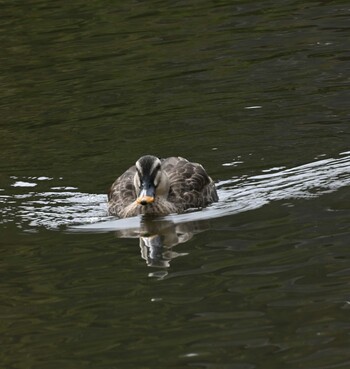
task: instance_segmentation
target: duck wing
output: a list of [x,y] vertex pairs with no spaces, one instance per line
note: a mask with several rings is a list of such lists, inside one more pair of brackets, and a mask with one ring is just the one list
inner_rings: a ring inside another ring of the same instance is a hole
[[108,194],[108,199],[109,203],[108,208],[110,215],[120,215],[123,210],[129,205],[134,202],[136,198],[136,194],[133,181],[136,171],[136,167],[132,165],[128,170],[115,180],[115,181],[112,185]]
[[170,183],[170,191],[168,200],[175,203],[179,206],[183,206],[183,211],[190,208],[196,208],[205,207],[211,203],[218,201],[218,197],[214,182],[208,175],[202,165],[190,162],[184,158],[178,157],[171,157],[163,160],[162,167],[168,176]]

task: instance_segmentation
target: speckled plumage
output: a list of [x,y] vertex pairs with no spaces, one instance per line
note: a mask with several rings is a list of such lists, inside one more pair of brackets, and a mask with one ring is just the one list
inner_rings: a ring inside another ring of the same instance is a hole
[[[165,175],[163,181],[167,181],[167,193],[163,196],[155,196],[154,202],[146,205],[141,205],[135,202],[139,192],[135,187],[135,177],[139,172],[135,165],[131,167],[114,182],[108,195],[108,208],[109,214],[124,218],[141,214],[162,215],[166,215],[172,213],[182,213],[188,209],[205,207],[214,202],[219,201],[214,182],[207,174],[202,165],[196,163],[192,163],[185,159],[180,157],[170,157],[165,159],[161,159],[161,170]],[[138,159],[138,167],[140,167],[140,162],[145,175],[152,175],[146,171],[150,171],[152,167],[151,160],[157,160],[157,158],[152,156],[146,156]]]

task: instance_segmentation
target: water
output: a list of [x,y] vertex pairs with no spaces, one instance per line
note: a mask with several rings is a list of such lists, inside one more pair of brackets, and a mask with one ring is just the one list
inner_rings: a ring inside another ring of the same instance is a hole
[[[340,153],[339,157],[319,160],[293,168],[272,168],[264,171],[260,175],[239,177],[216,183],[220,201],[201,211],[163,217],[149,223],[156,223],[163,220],[168,220],[175,224],[179,224],[222,217],[246,211],[257,209],[273,201],[293,199],[306,199],[315,198],[350,184],[350,152]],[[126,219],[117,219],[108,215],[107,208],[107,196],[103,194],[92,194],[77,192],[75,187],[52,184],[53,178],[45,177],[33,177],[20,180],[16,177],[9,177],[12,181],[8,188],[2,190],[6,195],[0,195],[0,201],[3,205],[2,210],[3,223],[14,222],[20,229],[25,223],[27,231],[42,226],[48,229],[55,229],[65,226],[72,230],[91,231],[138,230],[143,218],[137,217]],[[49,187],[49,192],[37,192],[32,189],[46,181]],[[16,193],[12,188],[20,188],[20,194]],[[63,178],[58,181],[62,182]]]
[[[24,3],[4,1],[0,18],[1,51],[0,56],[1,159],[0,163],[1,295],[1,368],[213,368],[217,369],[284,368],[349,368],[349,191],[350,177],[348,91],[349,76],[348,23],[349,5],[345,2],[232,2],[160,3],[151,1],[117,4],[101,1],[66,3],[31,1]],[[147,153],[162,156],[180,155],[203,164],[218,184],[220,202],[202,211],[167,217],[149,222],[136,218],[118,220],[106,215],[106,194],[111,183],[141,155]]]

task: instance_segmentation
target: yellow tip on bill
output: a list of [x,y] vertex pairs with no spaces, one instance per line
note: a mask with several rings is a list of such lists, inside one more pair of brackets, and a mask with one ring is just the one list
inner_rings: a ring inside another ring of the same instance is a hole
[[144,196],[137,198],[136,202],[139,204],[146,205],[144,204],[149,204],[154,202],[154,197],[148,196]]

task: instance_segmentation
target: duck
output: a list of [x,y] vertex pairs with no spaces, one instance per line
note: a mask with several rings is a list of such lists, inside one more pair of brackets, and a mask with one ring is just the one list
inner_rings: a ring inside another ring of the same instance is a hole
[[140,215],[164,216],[174,213],[180,214],[192,210],[205,208],[212,203],[218,201],[218,196],[214,181],[212,179],[201,164],[191,162],[182,157],[170,157],[162,159],[152,155],[144,155],[137,160],[135,164],[128,169],[119,177],[115,181],[112,185],[108,193],[108,211],[109,215],[125,218]]

